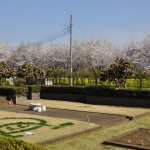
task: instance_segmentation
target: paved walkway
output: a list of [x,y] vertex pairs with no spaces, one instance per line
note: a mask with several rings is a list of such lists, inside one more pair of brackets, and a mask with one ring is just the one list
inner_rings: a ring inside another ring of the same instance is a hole
[[104,114],[100,113],[87,112],[81,111],[68,110],[62,109],[51,108],[47,108],[45,112],[41,112],[31,111],[28,110],[28,106],[20,105],[10,105],[12,106],[6,105],[0,105],[0,110],[9,111],[15,112],[35,115],[42,116],[46,116],[58,118],[69,119],[71,119],[86,122],[88,122],[88,118],[90,123],[93,123],[104,126],[110,126],[114,124],[119,123],[126,120],[126,117],[121,115]]

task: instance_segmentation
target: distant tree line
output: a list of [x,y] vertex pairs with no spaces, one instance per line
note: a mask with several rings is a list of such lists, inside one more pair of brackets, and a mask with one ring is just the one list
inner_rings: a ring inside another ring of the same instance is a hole
[[[132,40],[125,46],[121,48],[118,48],[112,45],[109,41],[100,39],[96,39],[77,41],[73,41],[72,48],[73,64],[73,68],[74,72],[81,69],[92,69],[105,67],[109,65],[114,61],[116,57],[127,59],[137,65],[135,66],[140,70],[149,70],[150,68],[150,35],[146,35],[144,39],[141,41]],[[68,69],[70,65],[70,54],[69,45],[65,44],[51,44],[50,46],[46,46],[39,42],[39,43],[21,42],[18,47],[14,48],[11,48],[11,47],[8,43],[0,42],[0,60],[5,61],[12,66],[16,67],[21,65],[25,63],[32,64],[34,64],[38,66],[42,66],[43,68],[62,69]]]
[[[141,83],[143,78],[147,78],[150,77],[150,72],[141,72],[137,71],[135,65],[131,62],[125,59],[117,57],[113,63],[106,67],[100,68],[94,70],[88,70],[84,69],[78,70],[75,72],[73,72],[73,79],[78,85],[78,79],[81,79],[83,83],[85,81],[83,80],[87,77],[89,84],[91,79],[94,79],[96,85],[98,84],[98,80],[105,81],[107,81],[106,80],[110,82],[114,81],[116,87],[125,87],[126,85],[126,80],[130,78],[137,78],[141,79]],[[42,67],[34,65],[35,64],[28,64],[26,63],[17,67],[12,67],[4,61],[0,61],[0,80],[2,85],[2,81],[7,79],[11,77],[15,83],[16,84],[22,83],[27,84],[38,84],[38,80],[41,79],[45,79],[49,80],[56,79],[56,83],[59,79],[66,78],[70,78],[70,70],[68,69],[50,69],[52,68],[47,69],[43,69]]]
[[[121,49],[113,46],[109,41],[100,39],[96,39],[77,41],[73,41],[72,49],[73,63],[73,78],[78,81],[78,78],[94,78],[97,85],[97,79],[104,80],[115,81],[116,86],[125,86],[125,82],[126,78],[135,77],[140,79],[149,77],[150,63],[150,36],[148,33],[143,40],[139,41],[131,40],[129,44],[122,48]],[[65,44],[52,44],[49,46],[45,46],[41,43],[37,43],[33,44],[29,42],[21,42],[18,47],[12,48],[8,43],[0,42],[0,58],[1,62],[0,80],[12,77],[24,78],[28,84],[30,82],[37,83],[38,78],[70,78],[70,72],[69,70],[70,66],[70,52],[69,45]]]

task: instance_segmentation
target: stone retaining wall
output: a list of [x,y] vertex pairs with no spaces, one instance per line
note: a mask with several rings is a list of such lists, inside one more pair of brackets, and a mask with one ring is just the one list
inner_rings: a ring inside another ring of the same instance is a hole
[[32,100],[39,99],[40,99],[40,93],[38,92],[39,93],[34,93],[28,92],[27,97],[27,99],[31,100],[34,99]]
[[18,104],[20,100],[21,101],[27,100],[27,97],[25,96],[19,96],[13,95],[12,98],[14,104]]

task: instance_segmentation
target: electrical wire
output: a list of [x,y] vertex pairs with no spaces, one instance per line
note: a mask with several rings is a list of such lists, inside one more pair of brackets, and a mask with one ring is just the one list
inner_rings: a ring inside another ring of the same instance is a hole
[[40,41],[34,42],[31,44],[34,45],[37,43],[39,43],[39,42],[44,44],[50,42],[61,38],[66,36],[70,34],[70,24],[69,26],[67,25],[66,24],[65,28],[62,29],[62,30],[55,32],[51,34],[50,35],[49,37]]
[[64,29],[60,32],[56,32],[58,33],[54,34],[50,37],[46,39],[41,41],[42,43],[46,43],[51,41],[56,40],[63,37],[68,35],[69,33],[70,35],[70,27],[68,27]]
[[[70,24],[68,24],[64,26],[61,30],[57,31],[54,32],[50,34],[48,38],[34,42],[32,42],[31,41],[30,46],[33,46],[37,44],[38,43],[43,43],[43,44],[54,41],[55,40],[62,38],[70,34]],[[17,46],[12,47],[15,49],[16,49],[19,47]]]

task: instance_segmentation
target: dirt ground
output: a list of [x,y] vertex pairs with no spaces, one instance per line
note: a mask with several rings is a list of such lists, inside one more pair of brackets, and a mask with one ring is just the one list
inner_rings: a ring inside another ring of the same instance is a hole
[[148,150],[148,149],[150,150],[150,129],[139,128],[139,129],[134,130],[119,136],[120,137],[117,137],[105,143],[107,144],[119,146],[129,148]]
[[[74,102],[61,101],[51,100],[42,100],[44,99],[36,100],[24,100],[22,101],[17,105],[8,106],[7,102],[4,97],[0,97],[0,110],[4,110],[22,113],[29,114],[45,116],[58,118],[71,119],[86,122],[88,122],[100,125],[106,126],[106,125],[110,126],[118,122],[126,120],[126,116],[132,116],[134,117],[142,115],[148,113],[150,113],[150,109],[139,108],[125,107],[108,106],[100,105],[93,105],[80,103]],[[28,105],[31,103],[35,103],[40,103],[44,106],[46,106],[46,111],[44,112],[30,111],[28,111]]]

